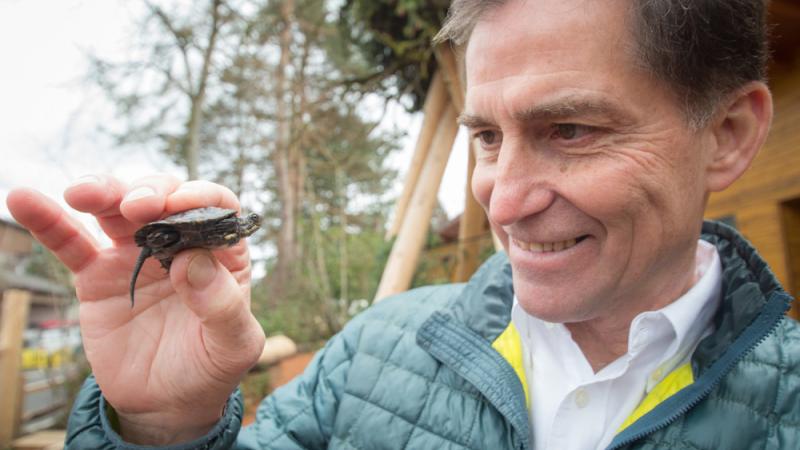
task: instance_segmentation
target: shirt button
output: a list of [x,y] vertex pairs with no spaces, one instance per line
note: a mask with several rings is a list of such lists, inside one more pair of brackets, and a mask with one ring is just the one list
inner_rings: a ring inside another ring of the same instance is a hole
[[575,403],[578,408],[584,408],[588,405],[589,401],[589,396],[585,389],[581,388],[575,391],[574,398]]
[[656,370],[651,374],[651,381],[654,382],[659,382],[662,378],[664,374],[664,370],[660,368]]

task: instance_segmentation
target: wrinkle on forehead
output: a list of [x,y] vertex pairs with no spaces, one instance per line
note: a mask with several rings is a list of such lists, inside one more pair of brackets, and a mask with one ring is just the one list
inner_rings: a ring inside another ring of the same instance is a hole
[[658,113],[665,105],[660,102],[666,93],[661,85],[635,63],[631,52],[623,50],[634,42],[628,26],[629,0],[513,0],[494,10],[476,25],[466,55],[467,90],[465,119],[490,119],[494,121],[502,118],[526,121],[582,115],[601,116],[612,122],[626,124],[645,114]]
[[[548,57],[548,65],[566,64],[600,56],[608,64],[632,63],[630,48],[632,37],[627,25],[627,1],[621,0],[513,0],[486,13],[476,24],[465,52],[467,86],[521,73],[513,71],[532,58],[539,62]],[[534,65],[526,65],[532,75],[538,68]],[[570,61],[563,59],[564,53],[571,54]],[[570,69],[567,65],[560,70]]]

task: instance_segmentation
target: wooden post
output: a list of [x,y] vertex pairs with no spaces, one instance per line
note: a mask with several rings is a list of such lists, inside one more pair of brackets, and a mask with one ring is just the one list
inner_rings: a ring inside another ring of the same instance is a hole
[[64,430],[44,430],[27,435],[14,440],[12,446],[13,450],[63,450],[66,433]]
[[30,302],[30,293],[26,291],[14,290],[9,290],[4,292],[0,309],[3,313],[0,317],[0,448],[6,448],[10,446],[17,425],[17,417],[21,400],[19,387],[23,338],[23,333],[27,325]]
[[495,250],[499,252],[500,251],[504,250],[502,242],[500,239],[492,229],[492,236]]
[[422,126],[402,192],[396,204],[394,217],[387,231],[386,240],[390,239],[397,235],[402,226],[409,202],[413,194],[432,142],[445,109],[448,103],[447,92],[441,71],[437,71],[433,78],[427,94],[423,110],[424,116]]
[[397,238],[394,244],[382,276],[375,299],[376,302],[390,295],[408,290],[430,225],[430,221],[437,197],[437,193],[453,146],[458,128],[456,121],[456,110],[450,102],[439,122],[432,145],[410,202],[408,212],[404,219]]
[[[470,182],[474,168],[474,153],[470,143],[470,160],[468,170],[468,177],[466,201],[459,232],[459,246],[456,270],[454,274],[454,281],[466,281],[475,270],[478,264],[479,242],[471,243],[461,246],[465,239],[471,239],[480,234],[483,230],[485,215],[479,204],[475,201],[470,188]],[[435,49],[435,54],[452,100],[459,113],[463,112],[465,105],[465,83],[463,72],[458,64],[451,43],[441,43]],[[502,244],[498,237],[492,232],[494,247],[496,251],[504,250]]]
[[456,109],[459,114],[463,112],[465,104],[465,92],[461,74],[451,44],[447,43],[441,43],[435,49],[435,54],[437,61],[444,76],[444,80],[451,99]]
[[466,189],[464,214],[462,214],[459,226],[459,239],[456,260],[456,268],[453,278],[454,282],[466,282],[479,266],[480,262],[481,236],[486,232],[486,217],[482,207],[473,196],[470,181],[476,164],[472,141],[468,145],[469,156],[468,160]]
[[261,367],[267,367],[277,363],[284,359],[297,354],[298,350],[296,343],[288,337],[283,335],[278,335],[266,338],[265,344],[261,355],[256,364]]
[[[781,214],[782,236],[784,243],[783,248],[783,252],[785,256],[786,270],[786,283],[784,284],[796,298],[800,297],[800,199],[782,203],[779,209]],[[800,320],[800,308],[795,301],[787,314],[796,320]]]

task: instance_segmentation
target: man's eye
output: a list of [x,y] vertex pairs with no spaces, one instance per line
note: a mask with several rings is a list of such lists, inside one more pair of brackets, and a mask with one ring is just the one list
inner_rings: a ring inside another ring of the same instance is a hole
[[594,130],[593,127],[584,125],[566,123],[564,124],[556,124],[555,127],[553,138],[567,140],[573,140],[578,139],[590,133]]
[[485,130],[480,132],[476,133],[475,137],[479,140],[481,145],[485,147],[489,147],[494,146],[500,143],[501,139],[501,133],[497,131],[491,130]]

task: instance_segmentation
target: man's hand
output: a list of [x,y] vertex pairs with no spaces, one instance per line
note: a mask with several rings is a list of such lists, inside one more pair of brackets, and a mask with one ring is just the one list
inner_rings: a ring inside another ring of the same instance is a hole
[[9,194],[7,202],[12,215],[73,272],[80,306],[80,323],[86,354],[103,395],[119,414],[123,438],[135,444],[165,444],[186,441],[202,436],[218,421],[229,396],[246,372],[257,361],[264,343],[264,332],[250,311],[250,261],[245,239],[232,247],[210,252],[206,250],[187,250],[176,255],[168,274],[153,258],[146,262],[137,283],[135,308],[131,308],[128,290],[135,260],[140,251],[133,241],[134,232],[145,223],[188,209],[215,206],[239,210],[238,199],[229,189],[208,182],[196,181],[183,183],[172,177],[160,175],[141,179],[129,187],[110,177],[86,177],[66,190],[65,199],[72,208],[94,215],[112,244],[109,248],[101,248],[79,223],[52,200],[32,190],[18,189]]

